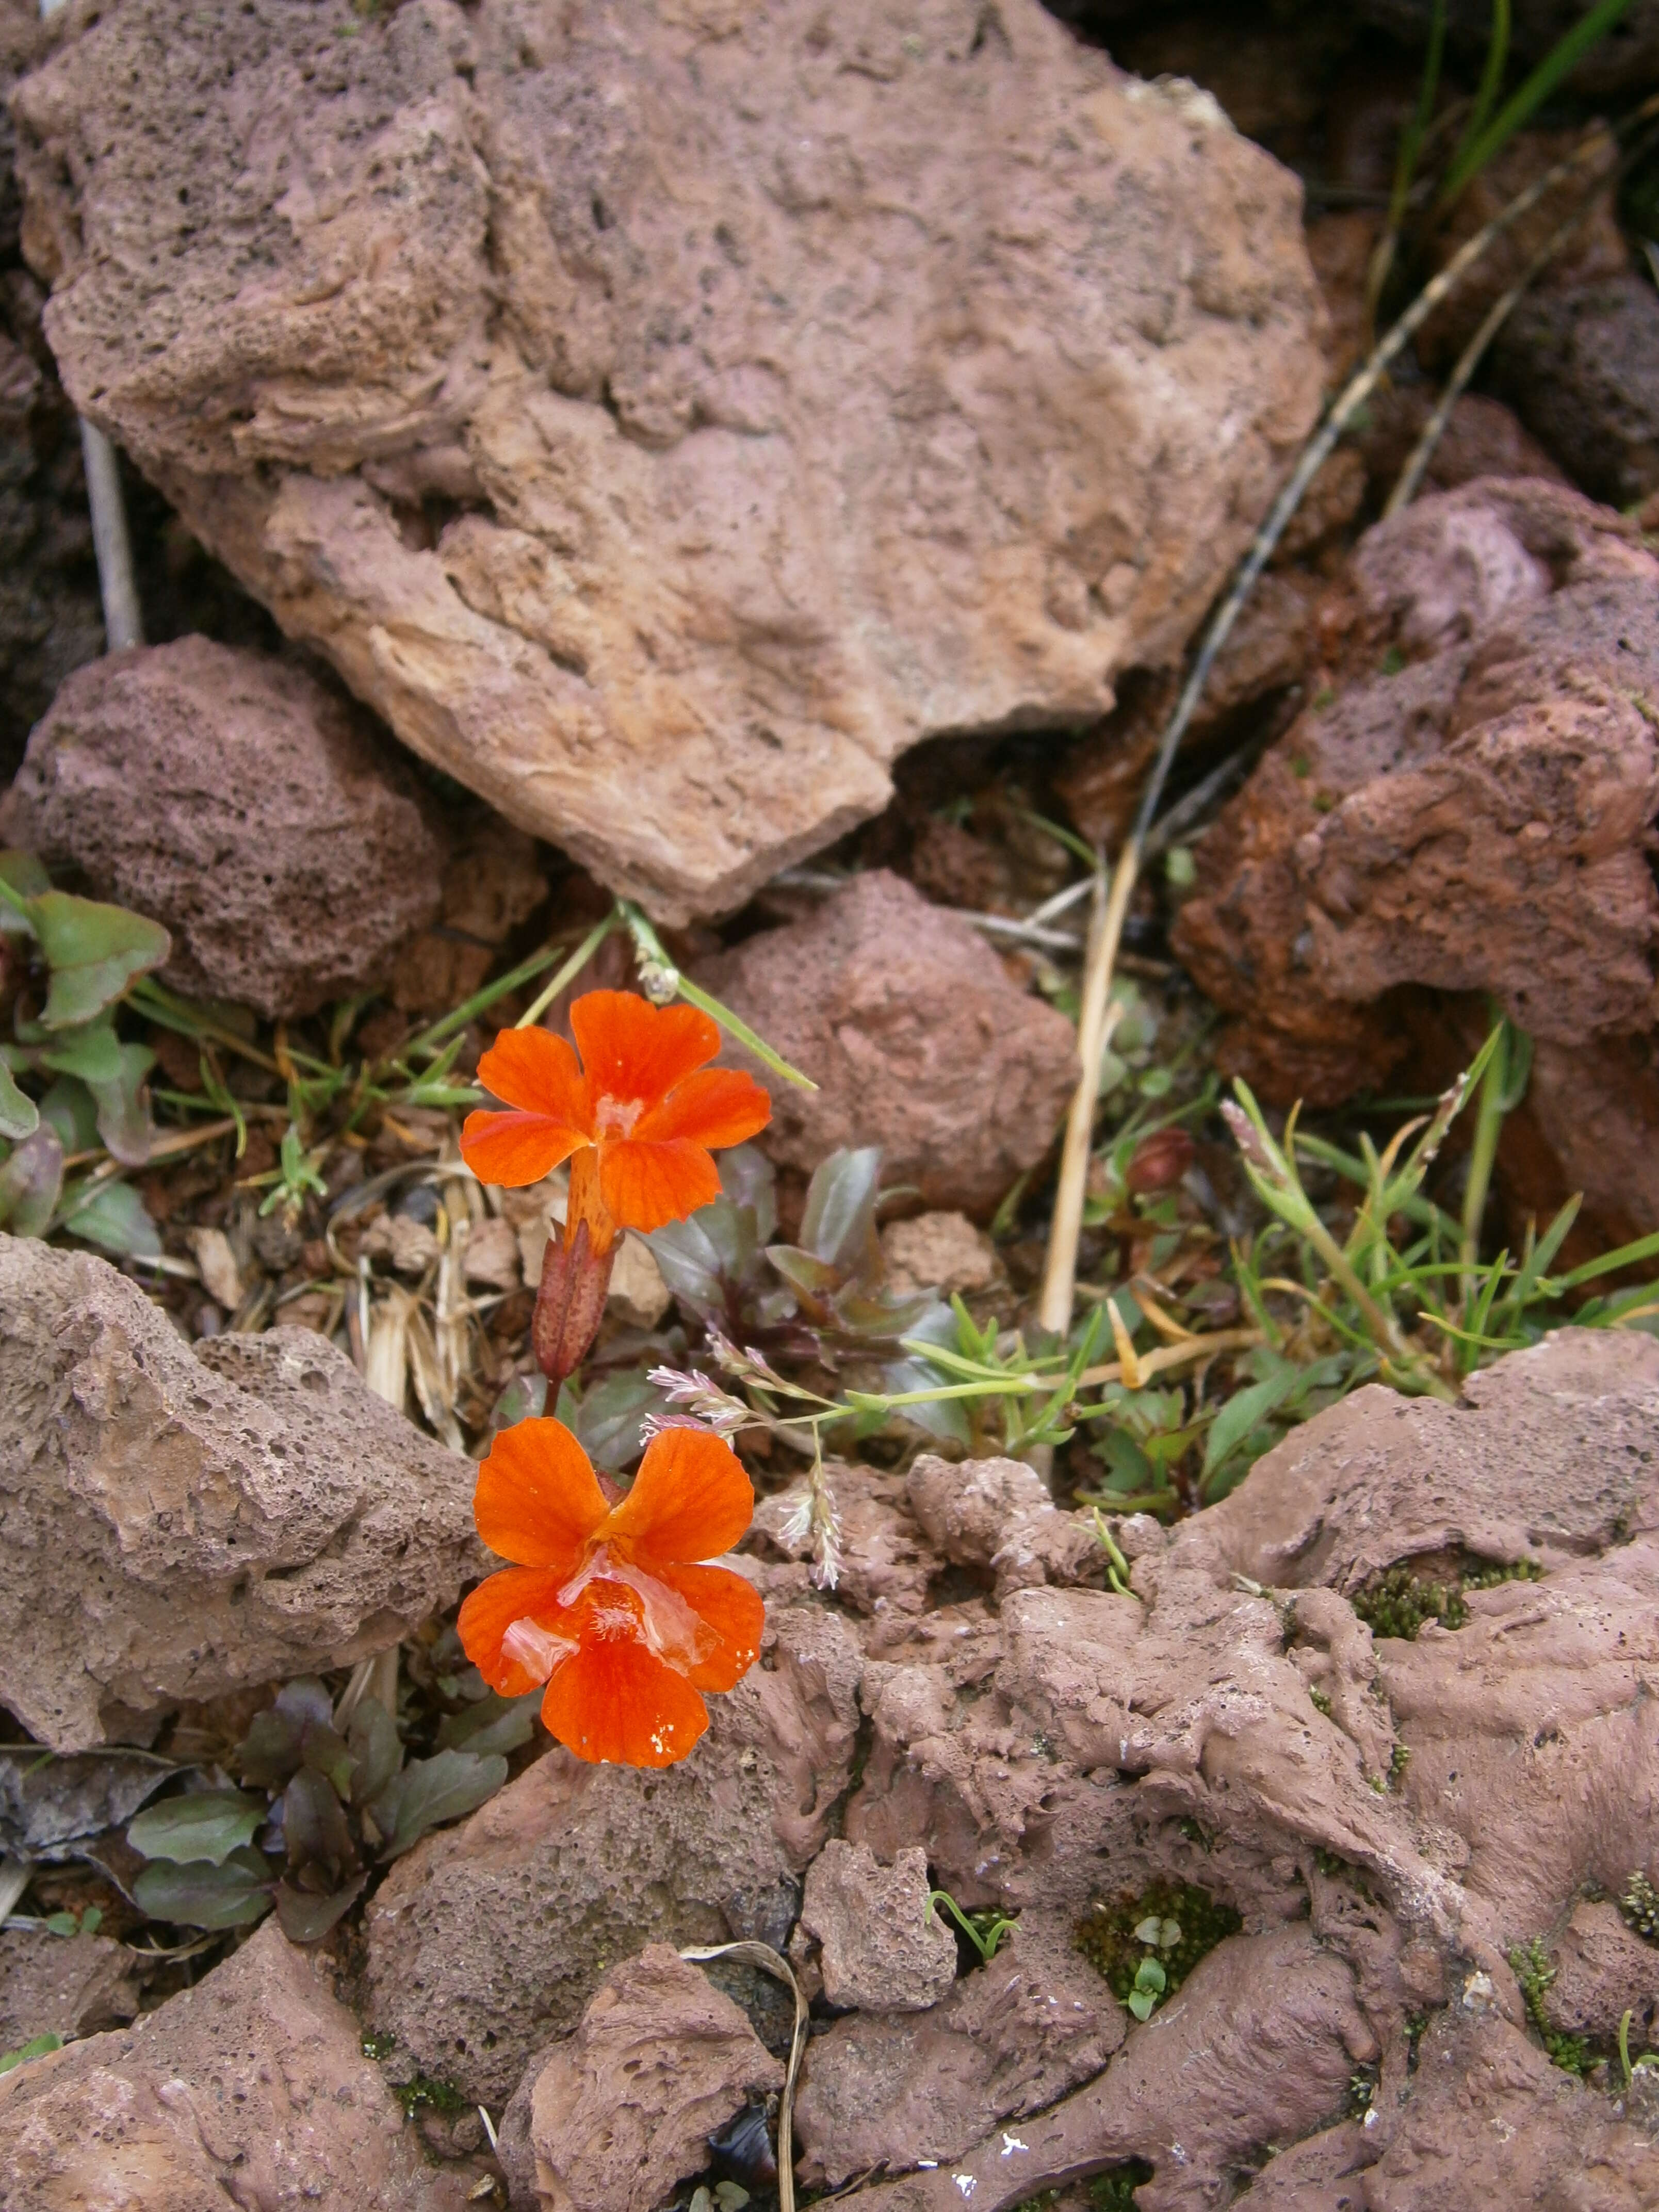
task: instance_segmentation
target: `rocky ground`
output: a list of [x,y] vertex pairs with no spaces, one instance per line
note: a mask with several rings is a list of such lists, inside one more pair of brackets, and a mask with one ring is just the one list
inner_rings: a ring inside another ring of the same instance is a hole
[[[1214,665],[1127,917],[1065,1338],[1036,1322],[1076,1043],[1094,848],[1121,847],[1198,630],[1330,398],[1415,288],[1583,138],[1659,87],[1659,7],[1637,0],[1446,209],[1413,200],[1388,271],[1376,258],[1422,75],[1428,6],[854,5],[320,0],[31,9],[0,15],[0,884],[5,1062],[42,1117],[0,1157],[0,2191],[21,2212],[301,2204],[718,2212],[823,2200],[980,2212],[1473,2212],[1498,2200],[1609,2212],[1659,2204],[1659,162],[1641,125],[1548,190],[1428,320],[1322,465]],[[660,1772],[581,1764],[466,1662],[455,1607],[490,1562],[472,1528],[474,1465],[500,1426],[556,1405],[602,1470],[627,1478],[668,1369],[710,1372],[763,1416],[738,1441],[759,1500],[734,1566],[766,1599],[765,1646],[689,1759]],[[566,1186],[483,1187],[455,1139],[492,1036],[641,972],[626,915],[545,1006],[534,1002],[618,896],[641,901],[673,963],[817,1082],[805,1092],[750,1054],[774,1117],[692,1223],[624,1242],[592,1358],[551,1404],[527,1346],[533,1292]],[[120,446],[147,646],[106,655],[76,410]],[[1455,0],[1425,161],[1444,165],[1479,88],[1487,11]],[[1520,288],[1408,505],[1388,498],[1461,353],[1508,286]],[[33,867],[167,932],[49,944]],[[1389,1149],[1503,1022],[1498,1059],[1431,1158]],[[1516,0],[1510,88],[1582,11]],[[780,1414],[855,1393],[816,1460]]]

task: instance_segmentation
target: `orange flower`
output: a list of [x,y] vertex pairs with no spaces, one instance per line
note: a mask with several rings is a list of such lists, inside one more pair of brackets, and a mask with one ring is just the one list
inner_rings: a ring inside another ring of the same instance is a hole
[[562,1423],[538,1418],[501,1431],[480,1468],[475,1500],[476,1523],[485,1544],[517,1565],[492,1576],[465,1598],[458,1623],[465,1650],[492,1687],[507,1697],[547,1684],[541,1715],[550,1733],[581,1759],[645,1767],[664,1767],[687,1755],[708,1725],[702,1692],[731,1690],[757,1658],[765,1615],[760,1595],[738,1573],[700,1563],[730,1549],[750,1524],[754,1493],[729,1446],[708,1433],[675,1427],[652,1438],[628,1497],[611,1508],[579,1442]]
[[705,1066],[720,1049],[720,1030],[710,1018],[684,1003],[658,1008],[632,992],[595,991],[576,1000],[569,1015],[581,1060],[564,1040],[540,1028],[505,1030],[479,1060],[478,1080],[512,1110],[470,1114],[461,1135],[462,1155],[483,1182],[517,1187],[539,1181],[568,1158],[573,1161],[566,1243],[586,1220],[594,1255],[608,1252],[618,1226],[648,1231],[691,1213],[719,1195],[720,1183],[711,1150],[738,1144],[757,1133],[771,1117],[765,1090],[746,1073]]

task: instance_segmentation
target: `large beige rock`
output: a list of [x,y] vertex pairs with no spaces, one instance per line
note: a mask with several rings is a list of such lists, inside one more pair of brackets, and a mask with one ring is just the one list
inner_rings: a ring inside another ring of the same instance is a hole
[[1173,658],[1244,544],[1317,409],[1322,370],[1297,184],[1189,87],[1137,85],[1030,0],[418,0],[384,12],[273,0],[130,0],[61,50],[19,94],[27,252],[54,288],[47,325],[74,402],[118,437],[213,550],[414,747],[667,919],[732,906],[779,866],[883,806],[894,756],[933,733],[1075,723],[1108,706],[1120,671]]
[[166,1705],[346,1663],[388,1647],[483,1567],[471,1523],[472,1464],[431,1441],[366,1389],[348,1361],[314,1332],[285,1328],[186,1345],[137,1286],[97,1258],[0,1236],[0,1698],[40,1740],[64,1753],[102,1742]]
[[72,2044],[0,2078],[0,2195],[9,2212],[223,2212],[229,2204],[274,2212],[305,2205],[321,2212],[460,2212],[467,2179],[428,2167],[380,2071],[362,2053],[357,2023],[326,1988],[312,1960],[267,1923],[232,1958],[131,2027]]

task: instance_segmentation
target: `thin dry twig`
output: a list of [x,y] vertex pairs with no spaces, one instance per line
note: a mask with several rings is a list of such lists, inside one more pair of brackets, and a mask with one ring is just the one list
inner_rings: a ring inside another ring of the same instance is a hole
[[[1498,238],[1554,187],[1604,153],[1617,140],[1613,128],[1598,124],[1566,156],[1522,191],[1462,246],[1383,337],[1335,399],[1258,531],[1225,596],[1212,618],[1164,727],[1132,830],[1118,857],[1102,929],[1090,944],[1084,1014],[1092,1000],[1103,1006],[1109,993],[1122,927],[1174,758],[1218,657],[1244,605],[1314,478],[1353,417],[1413,336]],[[1098,1081],[1098,1056],[1091,1062],[1079,1020],[1080,1079],[1068,1119],[1038,1316],[1043,1327],[1063,1335],[1071,1325],[1082,1198]],[[1659,94],[1655,94],[1619,128],[1626,130],[1659,112]]]
[[726,1957],[757,1968],[791,1990],[795,2002],[795,2021],[778,2117],[777,2161],[779,2212],[795,2212],[793,2137],[793,2110],[797,2076],[806,2036],[808,2009],[804,1992],[789,1961],[771,1947],[751,1940],[719,1945],[682,1948],[678,1955],[694,1964]]

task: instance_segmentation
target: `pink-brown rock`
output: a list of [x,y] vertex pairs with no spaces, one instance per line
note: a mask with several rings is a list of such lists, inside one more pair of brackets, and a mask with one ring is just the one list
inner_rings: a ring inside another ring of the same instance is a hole
[[1659,1020],[1659,893],[1650,866],[1650,827],[1658,804],[1659,563],[1625,520],[1553,483],[1486,479],[1429,498],[1366,533],[1350,563],[1346,685],[1326,684],[1198,846],[1199,890],[1182,907],[1172,942],[1199,984],[1235,1018],[1222,1056],[1272,1099],[1331,1102],[1387,1073],[1407,1045],[1388,995],[1404,984],[1492,995],[1528,1033],[1562,1047],[1644,1034]]
[[817,1948],[816,1962],[824,1996],[836,2007],[896,2012],[924,2011],[949,1992],[957,1975],[957,1942],[949,1927],[930,1907],[927,1858],[919,1846],[899,1851],[890,1867],[881,1866],[866,1847],[835,1838],[827,1842],[806,1876],[799,1934]]
[[435,1608],[452,1602],[483,1561],[472,1528],[473,1465],[434,1442],[368,1389],[345,1357],[311,1330],[286,1328],[185,1343],[140,1287],[100,1258],[0,1236],[0,1397],[8,1410],[0,1441],[0,1698],[40,1741],[64,1753],[118,1739],[169,1706],[340,1665],[387,1649]]
[[269,1018],[295,1017],[385,981],[399,945],[437,915],[446,847],[432,807],[420,799],[406,767],[368,730],[368,719],[294,664],[194,637],[104,658],[70,676],[33,734],[7,805],[9,840],[79,872],[94,894],[164,922],[174,944],[164,978],[183,992],[243,1003]]
[[1030,0],[940,0],[768,1],[625,0],[427,0],[365,18],[349,4],[135,0],[64,46],[19,94],[27,253],[54,289],[47,324],[74,402],[118,438],[208,544],[414,747],[666,919],[732,906],[781,866],[883,806],[894,755],[930,734],[1069,724],[1109,706],[1121,670],[1172,659],[1247,540],[1319,403],[1318,305],[1300,230],[1298,185],[1188,87],[1138,85]]
[[270,1922],[224,1963],[128,2028],[75,2042],[0,2079],[0,2170],[7,2212],[74,2212],[107,2206],[125,2212],[220,2212],[229,2204],[271,2212],[304,2205],[325,2212],[461,2212],[468,2179],[428,2167],[379,2069],[363,2055],[358,2024],[322,1980],[320,1964],[290,1945]]
[[775,1160],[810,1172],[836,1147],[880,1145],[886,1182],[917,1185],[928,1206],[988,1213],[1018,1176],[1043,1156],[1055,1135],[1077,1079],[1075,1033],[1064,1017],[1012,982],[995,953],[965,921],[932,905],[897,875],[879,869],[859,875],[801,921],[758,935],[697,969],[698,978],[819,1085],[814,1093],[786,1084],[736,1047],[726,1055],[769,1084],[774,1118],[758,1140]]
[[799,1606],[773,1610],[762,1662],[731,1693],[711,1699],[710,1730],[685,1761],[661,1773],[582,1764],[561,1749],[545,1754],[462,1826],[429,1838],[397,1863],[368,1907],[367,2015],[424,2070],[495,2106],[508,2100],[533,2054],[574,2027],[606,1969],[647,1941],[686,1945],[747,1937],[782,1948],[799,1906],[799,1878],[818,1850],[849,1775],[857,1724],[858,1649],[838,1616]]
[[652,2212],[680,2180],[702,2171],[708,2162],[708,2136],[728,2122],[752,2094],[781,2088],[784,2069],[760,2043],[738,2007],[667,1945],[653,1944],[605,1977],[573,2033],[550,2054],[532,2090],[529,2136],[533,2154],[537,2200],[545,2212]]

